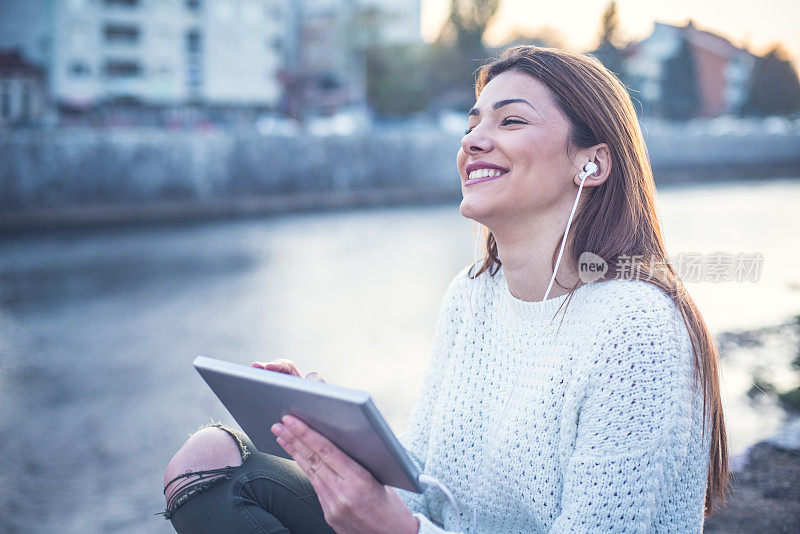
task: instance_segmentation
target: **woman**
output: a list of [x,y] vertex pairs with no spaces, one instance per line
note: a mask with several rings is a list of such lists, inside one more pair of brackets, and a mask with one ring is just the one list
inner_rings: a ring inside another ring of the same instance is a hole
[[[476,98],[457,158],[463,193],[461,214],[480,223],[486,232],[486,254],[479,268],[465,268],[448,286],[438,320],[434,350],[421,393],[401,441],[425,472],[454,492],[457,506],[451,506],[437,487],[419,495],[384,487],[320,435],[291,417],[272,429],[296,463],[256,454],[241,435],[218,427],[195,433],[171,462],[164,482],[188,472],[165,489],[171,500],[167,513],[180,533],[204,526],[236,532],[320,532],[440,533],[445,531],[516,532],[700,532],[716,501],[724,502],[728,481],[728,456],[718,377],[718,354],[703,319],[668,261],[655,210],[655,189],[646,149],[631,100],[619,81],[595,59],[551,48],[514,47],[479,71]],[[291,361],[253,365],[300,375]]]

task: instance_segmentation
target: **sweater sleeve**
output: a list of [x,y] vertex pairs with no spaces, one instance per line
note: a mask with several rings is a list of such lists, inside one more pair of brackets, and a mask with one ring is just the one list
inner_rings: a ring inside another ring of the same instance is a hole
[[[438,404],[437,400],[441,389],[441,385],[454,344],[454,339],[456,335],[460,308],[459,301],[459,289],[464,272],[453,278],[446,291],[438,315],[431,357],[425,375],[422,388],[408,421],[406,430],[398,439],[415,462],[419,469],[425,472],[432,412]],[[420,533],[444,532],[428,519],[428,511],[424,495],[398,489],[397,493],[420,522]],[[430,488],[425,491],[440,491]]]
[[640,290],[638,299],[624,298],[625,302],[605,319],[588,355],[585,394],[577,415],[577,430],[574,447],[567,458],[562,459],[564,477],[560,512],[551,526],[549,533],[630,532],[647,533],[661,504],[660,489],[672,483],[677,467],[685,459],[692,435],[691,376],[693,362],[688,333],[679,312],[668,297],[653,286],[649,286],[656,294],[645,289],[644,299]]

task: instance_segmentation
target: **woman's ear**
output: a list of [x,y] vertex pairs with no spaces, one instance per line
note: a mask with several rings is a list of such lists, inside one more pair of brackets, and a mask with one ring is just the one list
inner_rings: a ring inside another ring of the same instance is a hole
[[[600,186],[610,176],[612,165],[611,155],[607,144],[601,143],[589,149],[582,150],[578,157],[578,165],[582,172],[585,165],[591,161],[597,166],[597,170],[589,175],[584,181],[584,187]],[[574,180],[576,185],[580,185],[581,180],[580,173],[576,173]]]

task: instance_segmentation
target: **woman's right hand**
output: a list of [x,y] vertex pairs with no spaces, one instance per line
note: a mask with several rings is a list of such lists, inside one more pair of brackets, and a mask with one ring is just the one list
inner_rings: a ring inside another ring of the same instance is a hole
[[[283,373],[303,378],[302,375],[296,365],[291,360],[285,359],[279,359],[268,362],[253,362],[250,367],[253,367]],[[310,372],[305,377],[305,379],[325,382],[319,374],[315,372]]]

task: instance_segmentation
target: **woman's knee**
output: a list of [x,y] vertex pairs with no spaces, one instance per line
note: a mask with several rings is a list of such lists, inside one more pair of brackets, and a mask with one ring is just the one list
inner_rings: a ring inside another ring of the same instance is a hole
[[215,424],[204,428],[193,434],[174,455],[166,467],[164,481],[164,491],[168,510],[175,507],[178,493],[185,494],[202,484],[206,487],[211,483],[225,477],[230,469],[240,466],[250,453],[236,434],[219,424]]

